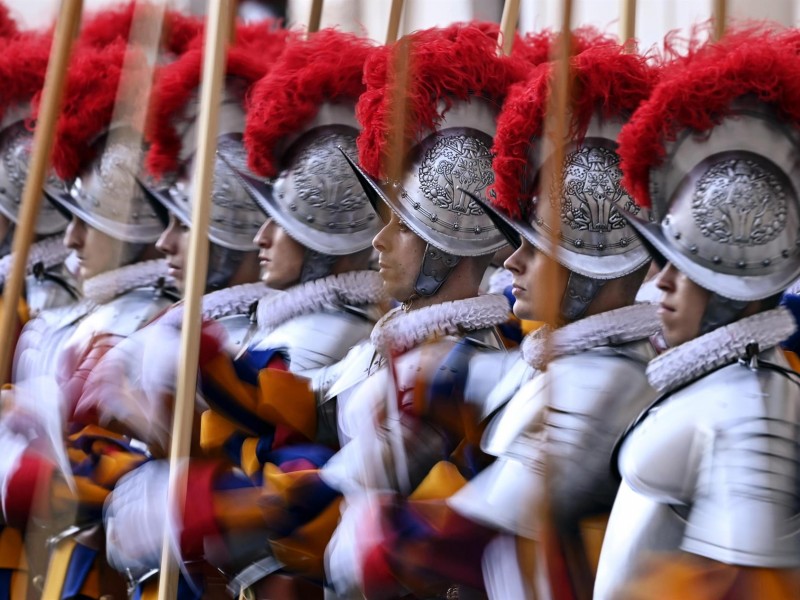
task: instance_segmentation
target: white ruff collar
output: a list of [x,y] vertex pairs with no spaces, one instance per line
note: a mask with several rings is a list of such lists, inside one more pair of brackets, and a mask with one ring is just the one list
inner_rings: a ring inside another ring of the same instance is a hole
[[655,334],[661,329],[657,314],[657,304],[641,303],[587,317],[574,322],[555,330],[548,326],[543,326],[527,335],[522,343],[522,354],[525,361],[537,369],[542,369],[548,360],[567,355],[577,354],[596,347],[622,344],[646,338]]
[[[63,263],[71,251],[63,244],[62,236],[58,235],[54,235],[31,245],[26,266],[26,273],[30,274],[33,268],[37,263],[41,263],[46,270]],[[12,253],[0,259],[0,287],[4,284],[11,270],[16,255]]]
[[384,356],[393,353],[402,353],[429,339],[483,329],[500,324],[508,319],[509,305],[505,297],[501,295],[489,294],[467,299],[441,303],[406,312],[400,307],[391,310],[377,322],[371,334],[371,341],[375,349]]
[[733,322],[671,349],[651,361],[646,371],[649,382],[659,393],[665,393],[699,378],[716,369],[746,356],[746,346],[752,343],[758,344],[758,351],[762,352],[775,346],[795,332],[797,328],[797,324],[791,313],[783,306]]
[[296,317],[321,311],[327,307],[347,305],[358,306],[378,303],[385,298],[383,288],[383,280],[376,271],[354,271],[341,274],[329,276],[297,285],[284,292],[272,293],[265,296],[262,289],[262,299],[259,303],[257,311],[257,320],[260,331],[268,331]]
[[[215,320],[228,316],[238,314],[247,314],[252,304],[265,297],[265,292],[269,295],[281,294],[281,292],[270,290],[261,282],[254,282],[235,286],[218,290],[204,295],[202,299],[202,320]],[[179,326],[182,322],[185,304],[180,301],[162,317],[162,322],[174,326]]]
[[136,288],[153,285],[160,279],[167,281],[168,266],[164,259],[154,260],[136,263],[100,274],[87,280],[83,284],[83,292],[85,300],[96,305],[105,304],[120,295]]

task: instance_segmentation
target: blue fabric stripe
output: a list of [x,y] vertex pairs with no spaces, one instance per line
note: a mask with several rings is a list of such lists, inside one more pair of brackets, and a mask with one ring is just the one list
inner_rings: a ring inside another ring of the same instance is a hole
[[0,569],[0,600],[11,600],[11,583],[14,570],[8,569]]
[[98,552],[82,545],[77,544],[74,548],[66,574],[61,596],[61,600],[67,600],[80,595],[83,586],[91,570]]

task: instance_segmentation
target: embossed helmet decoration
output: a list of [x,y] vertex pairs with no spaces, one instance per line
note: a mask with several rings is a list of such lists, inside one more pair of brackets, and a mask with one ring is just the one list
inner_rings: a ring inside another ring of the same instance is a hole
[[[372,202],[384,202],[428,245],[415,286],[415,293],[423,297],[435,294],[461,259],[490,254],[505,245],[505,238],[471,195],[482,195],[494,182],[491,148],[495,131],[495,122],[508,88],[522,77],[529,64],[517,57],[497,57],[497,28],[480,24],[461,24],[442,29],[436,28],[412,33],[394,46],[381,49],[367,64],[365,74],[368,89],[358,102],[357,114],[365,130],[359,138],[359,165],[353,165]],[[404,161],[399,179],[387,181],[391,147],[391,119],[397,94],[393,87],[392,69],[405,46],[408,53],[409,77],[405,87],[406,127],[403,133]]]
[[332,266],[335,257],[367,250],[378,229],[378,219],[353,173],[339,149],[355,153],[355,142],[359,129],[355,116],[355,102],[364,89],[362,78],[364,62],[375,48],[368,41],[334,30],[321,30],[308,39],[291,43],[269,74],[255,85],[247,118],[245,136],[250,166],[259,176],[254,178],[237,169],[248,189],[266,215],[272,218],[294,239],[317,256],[307,257],[302,278],[309,278],[310,259]]
[[480,198],[494,220],[506,233],[511,243],[518,246],[521,237],[568,269],[571,275],[561,305],[562,316],[571,321],[582,316],[604,282],[631,274],[648,262],[649,254],[635,230],[623,216],[629,211],[645,216],[647,212],[636,205],[621,183],[622,175],[616,140],[625,121],[641,102],[647,98],[658,75],[642,56],[625,52],[621,46],[603,41],[570,58],[575,81],[568,142],[565,148],[565,163],[561,173],[560,194],[543,189],[555,147],[544,135],[544,122],[555,64],[549,63],[538,67],[524,84],[515,87],[509,95],[498,121],[494,166],[497,178],[488,198]]
[[[67,74],[67,90],[57,128],[53,154],[53,167],[61,182],[47,181],[44,187],[45,195],[66,213],[73,215],[110,236],[127,243],[142,244],[154,242],[163,228],[154,209],[136,184],[135,176],[140,170],[142,159],[141,137],[129,126],[139,108],[133,98],[117,103],[117,91],[125,60],[126,76],[132,85],[142,85],[148,73],[145,57],[133,49],[126,56],[127,44],[123,38],[103,47],[78,47]],[[90,96],[93,102],[83,101]]]
[[[226,84],[220,109],[217,147],[212,188],[212,202],[208,237],[213,244],[230,251],[251,251],[256,249],[253,239],[263,220],[261,213],[230,167],[246,169],[246,154],[242,139],[245,121],[245,98],[251,86],[268,71],[273,61],[283,50],[288,34],[270,20],[253,25],[241,25],[237,28],[236,43],[228,52],[226,68]],[[202,61],[202,49],[194,46],[176,61],[160,69],[154,90],[153,118],[148,127],[147,136],[152,145],[147,156],[147,165],[152,179],[140,179],[140,183],[149,196],[187,226],[192,223],[191,184],[196,150],[198,98]]]
[[[30,116],[32,98],[43,86],[49,53],[51,38],[49,34],[27,32],[8,39],[0,39],[0,89],[4,90],[0,98],[0,212],[14,223],[18,221],[21,200],[29,165],[33,133],[25,122]],[[50,235],[64,230],[68,222],[50,202],[42,202],[34,231],[41,235]]]
[[652,205],[657,221],[630,220],[657,252],[694,282],[713,293],[703,324],[704,331],[729,321],[749,302],[778,295],[800,276],[800,218],[798,190],[800,174],[797,158],[800,147],[800,71],[794,54],[772,40],[767,32],[734,32],[718,44],[710,44],[674,64],[648,101],[641,106],[619,137],[626,184],[642,206]]

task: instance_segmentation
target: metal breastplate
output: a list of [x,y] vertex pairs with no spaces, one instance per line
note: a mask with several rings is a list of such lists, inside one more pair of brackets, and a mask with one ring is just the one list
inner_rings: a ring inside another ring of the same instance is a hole
[[252,330],[253,326],[252,320],[249,314],[232,314],[216,319],[216,322],[220,324],[224,329],[227,335],[226,350],[229,355],[236,356],[246,344],[248,337]]
[[[620,472],[632,490],[658,503],[686,507],[688,514],[686,524],[679,524],[682,550],[727,563],[766,567],[797,567],[800,563],[800,451],[798,444],[800,428],[800,386],[779,373],[762,369],[755,371],[737,363],[710,373],[671,395],[648,415],[626,440],[620,452]],[[780,350],[772,349],[761,354],[760,359],[786,366]]]
[[80,321],[74,334],[75,337],[87,339],[92,335],[100,332],[125,337],[136,331],[149,322],[173,303],[175,298],[165,295],[161,288],[149,287],[140,287],[118,296],[109,302],[97,308]]
[[290,370],[295,373],[307,374],[342,359],[352,347],[368,337],[374,323],[365,315],[339,309],[337,312],[327,311],[298,316],[277,327],[264,337],[250,345],[257,350],[280,349],[286,352],[290,361]]
[[579,354],[557,358],[548,365],[548,370],[540,373],[522,387],[492,423],[484,438],[484,447],[499,458],[452,500],[453,507],[461,513],[526,537],[536,537],[538,530],[536,505],[545,501],[557,523],[568,526],[582,518],[611,508],[618,485],[608,466],[616,442],[625,429],[654,399],[656,394],[646,381],[645,368],[653,353],[648,341],[644,340],[614,347],[598,347]]
[[74,282],[62,265],[46,271],[26,277],[26,299],[31,317],[35,317],[43,311],[61,307],[77,302],[80,294]]

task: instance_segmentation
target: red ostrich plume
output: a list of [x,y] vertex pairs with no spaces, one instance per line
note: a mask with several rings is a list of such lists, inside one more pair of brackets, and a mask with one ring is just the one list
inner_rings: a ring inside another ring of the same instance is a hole
[[355,102],[364,91],[363,72],[365,62],[376,47],[362,38],[327,28],[314,34],[306,41],[297,40],[288,45],[284,53],[267,75],[254,86],[246,124],[245,137],[250,169],[264,176],[276,176],[278,169],[277,147],[285,137],[301,131],[315,117],[322,103]]

